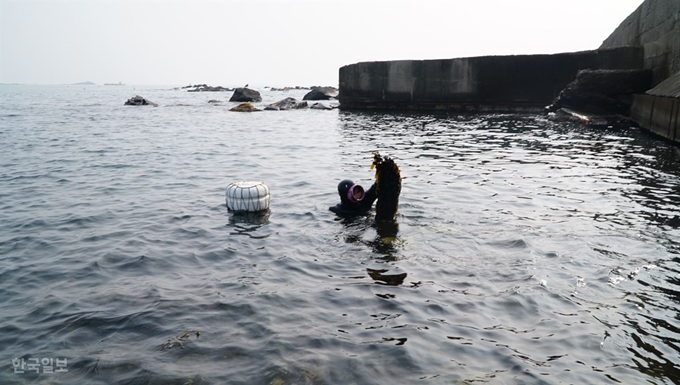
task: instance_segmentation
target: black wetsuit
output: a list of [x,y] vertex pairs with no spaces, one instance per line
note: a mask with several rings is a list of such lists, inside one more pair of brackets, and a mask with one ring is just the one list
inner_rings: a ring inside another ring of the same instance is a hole
[[350,180],[344,180],[338,184],[338,192],[342,202],[334,206],[329,207],[329,210],[341,216],[345,216],[360,215],[368,213],[377,198],[376,189],[376,184],[372,185],[369,190],[365,191],[364,198],[360,201],[355,203],[350,201],[347,195],[350,188],[354,183]]

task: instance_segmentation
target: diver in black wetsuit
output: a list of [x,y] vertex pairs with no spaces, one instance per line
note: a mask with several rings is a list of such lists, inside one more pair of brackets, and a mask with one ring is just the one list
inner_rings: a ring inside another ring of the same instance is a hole
[[367,192],[359,185],[350,180],[342,180],[338,186],[338,192],[342,202],[334,206],[329,207],[329,210],[341,216],[345,216],[362,215],[368,213],[377,198],[376,187],[374,183]]

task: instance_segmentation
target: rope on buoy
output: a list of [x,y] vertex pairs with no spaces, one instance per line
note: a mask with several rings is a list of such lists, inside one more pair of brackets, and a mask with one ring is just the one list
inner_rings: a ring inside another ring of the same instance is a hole
[[270,201],[270,192],[268,186],[261,182],[253,181],[240,181],[229,184],[226,189],[226,205],[229,210],[237,212],[257,212],[269,209]]

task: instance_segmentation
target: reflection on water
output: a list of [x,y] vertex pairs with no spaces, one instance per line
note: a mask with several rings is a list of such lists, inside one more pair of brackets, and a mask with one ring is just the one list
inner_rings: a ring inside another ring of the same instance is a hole
[[345,226],[342,230],[342,235],[347,243],[359,243],[367,246],[371,248],[376,257],[386,261],[396,260],[396,251],[403,246],[404,240],[398,237],[399,226],[398,221],[375,221],[372,216],[357,216],[359,217],[339,218],[337,219]]
[[[597,130],[544,120],[543,116],[373,113],[303,110],[242,115],[206,102],[214,96],[152,88],[134,91],[161,104],[156,109],[122,108],[130,90],[105,88],[31,87],[0,88],[1,197],[0,257],[0,383],[121,384],[221,384],[552,383],[680,384],[680,329],[677,316],[680,294],[680,172],[678,148],[635,128]],[[327,207],[337,203],[336,181],[348,178],[364,182],[374,178],[370,166],[374,149],[396,160],[403,178],[399,210],[395,222],[375,223],[371,216],[338,219]],[[235,180],[264,180],[272,191],[271,211],[259,215],[230,213],[224,205],[224,187]],[[67,373],[15,373],[12,359],[68,358]],[[266,91],[263,104],[282,99],[282,95]]]
[[[556,124],[535,116],[427,114],[340,113],[344,147],[347,156],[358,147],[366,151],[376,148],[399,159],[404,179],[404,202],[414,224],[443,237],[433,251],[466,255],[470,258],[481,258],[492,264],[500,276],[513,280],[512,268],[528,260],[529,278],[557,295],[563,291],[564,299],[583,308],[584,313],[603,326],[601,347],[606,356],[616,357],[608,367],[591,366],[610,380],[626,383],[627,373],[617,368],[631,368],[665,381],[679,381],[680,336],[673,326],[678,296],[677,259],[667,257],[678,253],[680,196],[678,147],[635,129],[592,131],[579,126]],[[494,256],[500,248],[507,259],[518,245],[522,245],[516,261],[510,265]],[[518,355],[542,367],[569,354],[553,354],[542,364],[523,353]],[[375,253],[395,256],[381,245],[372,244]],[[636,298],[634,311],[626,310],[630,295]],[[633,353],[629,361],[622,358],[619,347]],[[526,290],[521,284],[510,289],[519,293]],[[649,285],[648,279],[656,280],[661,285]],[[587,319],[581,318],[580,324],[593,324]],[[573,277],[574,285],[566,284]]]

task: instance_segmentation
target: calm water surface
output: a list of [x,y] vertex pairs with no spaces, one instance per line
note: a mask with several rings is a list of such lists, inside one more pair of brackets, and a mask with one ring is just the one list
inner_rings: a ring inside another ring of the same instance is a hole
[[[1,86],[0,93],[0,384],[439,384],[466,383],[517,384],[595,383],[664,384],[680,383],[680,148],[633,127],[597,130],[546,121],[542,116],[426,114],[419,115],[307,110],[245,114],[228,112],[233,103],[209,104],[208,99],[228,100],[228,93],[189,93],[165,87]],[[369,218],[339,220],[327,208],[337,202],[336,184],[345,177],[370,186],[372,149],[393,157],[402,169],[403,187],[396,226],[375,226]],[[272,204],[268,217],[235,217],[224,207],[225,186],[236,180],[261,180],[271,188]],[[159,103],[160,107],[124,107],[123,102],[137,93]],[[265,103],[305,94],[300,91],[287,94],[262,90]],[[66,359],[65,373],[46,373],[49,359]],[[45,358],[38,369],[18,373],[13,365]]]

